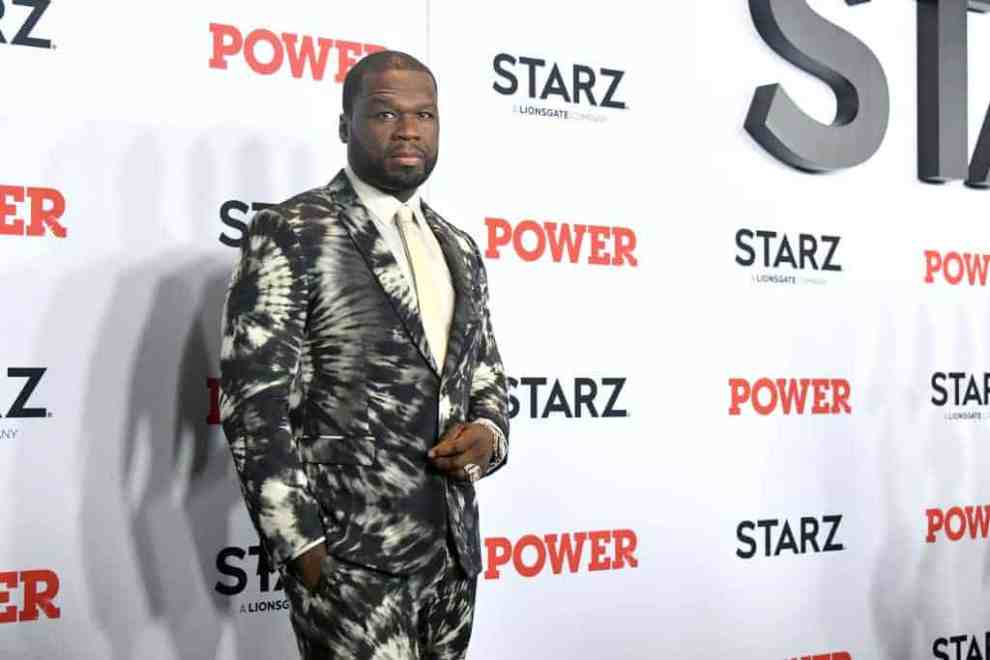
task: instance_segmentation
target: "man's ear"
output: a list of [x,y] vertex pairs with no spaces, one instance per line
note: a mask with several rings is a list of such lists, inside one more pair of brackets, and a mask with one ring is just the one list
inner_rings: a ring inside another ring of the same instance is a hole
[[343,113],[341,113],[338,127],[339,137],[342,143],[348,143],[350,130],[349,121],[348,117]]

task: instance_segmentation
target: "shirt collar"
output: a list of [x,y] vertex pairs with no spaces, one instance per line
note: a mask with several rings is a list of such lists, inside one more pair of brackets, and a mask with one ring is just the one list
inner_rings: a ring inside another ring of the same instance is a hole
[[347,164],[344,171],[360,200],[382,224],[391,224],[393,219],[399,208],[405,205],[412,209],[418,222],[425,223],[425,219],[422,212],[420,192],[418,188],[408,200],[404,203],[392,195],[378,189],[359,178],[353,171]]

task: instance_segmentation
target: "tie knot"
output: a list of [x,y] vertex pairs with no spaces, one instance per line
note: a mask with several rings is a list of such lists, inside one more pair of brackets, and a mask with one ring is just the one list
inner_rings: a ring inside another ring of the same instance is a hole
[[410,207],[403,205],[398,210],[395,217],[400,226],[409,225],[415,223],[414,213]]

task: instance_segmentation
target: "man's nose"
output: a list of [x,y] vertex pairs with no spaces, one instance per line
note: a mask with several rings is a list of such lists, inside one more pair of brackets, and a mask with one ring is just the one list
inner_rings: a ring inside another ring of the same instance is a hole
[[407,140],[420,138],[420,129],[417,118],[413,113],[399,115],[396,128],[394,133],[394,137]]

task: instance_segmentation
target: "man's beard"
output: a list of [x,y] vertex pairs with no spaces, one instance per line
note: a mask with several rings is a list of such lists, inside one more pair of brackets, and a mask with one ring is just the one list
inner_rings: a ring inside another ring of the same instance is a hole
[[391,171],[385,169],[384,158],[377,160],[371,157],[361,145],[353,141],[349,145],[349,158],[351,166],[357,176],[374,187],[387,192],[398,192],[418,188],[428,179],[436,165],[437,159],[436,153],[431,157],[424,155],[422,170],[416,166],[403,166]]

